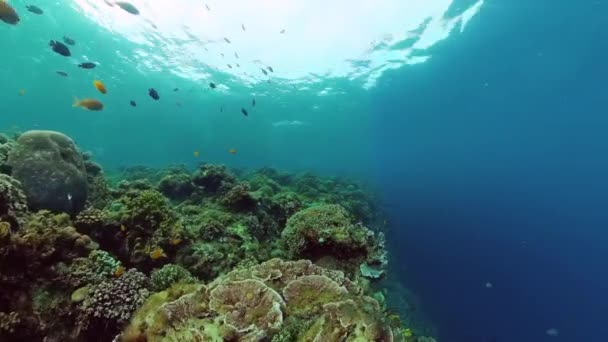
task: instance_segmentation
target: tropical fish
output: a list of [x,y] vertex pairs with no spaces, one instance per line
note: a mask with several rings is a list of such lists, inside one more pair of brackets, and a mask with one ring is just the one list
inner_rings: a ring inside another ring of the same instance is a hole
[[270,66],[267,67],[270,72],[274,72],[274,69]]
[[101,81],[97,80],[96,79],[93,83],[94,87],[100,92],[103,94],[106,94],[107,92],[107,90],[105,86]]
[[128,2],[124,1],[117,1],[114,3],[127,12],[134,15],[139,15],[140,12],[139,11],[134,5]]
[[239,56],[238,53],[236,51],[234,54],[236,59],[237,58],[238,60]]
[[62,43],[57,41],[51,40],[49,44],[49,46],[51,46],[53,51],[63,56],[67,57],[71,56],[71,53],[68,47]]
[[43,14],[43,10],[40,8],[36,6],[32,5],[27,5],[26,8],[29,12],[39,15],[41,15]]
[[246,31],[245,25],[243,24],[241,24],[242,30],[245,31]]
[[132,107],[136,107],[137,105],[135,101],[133,99],[132,101],[131,99],[130,104]]
[[175,92],[179,91],[179,88],[174,88],[173,91]]
[[85,69],[92,69],[96,67],[96,64],[91,62],[83,62],[78,65],[78,67]]
[[230,44],[231,42],[228,38],[224,37],[224,41],[225,41]]
[[198,158],[200,155],[199,151],[194,151],[194,153],[193,153],[195,158]]
[[157,247],[149,253],[150,257],[152,260],[156,260],[162,258],[167,257],[167,256],[164,251],[161,247]]
[[279,32],[282,34],[284,34],[286,30],[284,29],[283,29]]
[[73,107],[80,107],[87,110],[95,111],[99,111],[103,110],[103,104],[99,101],[98,100],[89,98],[80,100],[79,99],[75,97],[73,103]]
[[233,149],[229,149],[228,152],[233,155],[236,155],[237,151],[236,149],[232,148]]
[[125,273],[125,268],[122,266],[120,266],[115,270],[114,275],[115,277],[119,277]]
[[123,233],[124,232],[127,230],[127,227],[123,224],[120,225],[120,229]]
[[209,84],[210,88],[215,89],[216,88],[216,84],[214,82],[210,82]]
[[0,0],[0,20],[8,24],[15,25],[19,23],[20,19],[16,11],[8,3],[3,0]]
[[206,9],[209,11],[211,11],[209,5],[207,4],[205,4]]
[[183,240],[179,238],[175,238],[170,240],[170,244],[174,246],[177,245],[179,245],[182,241]]
[[68,73],[67,73],[63,71],[56,71],[57,74],[64,77],[68,77]]
[[247,110],[245,108],[241,108],[241,111],[244,116],[248,116],[249,115]]
[[265,74],[263,75],[268,75],[268,73],[265,69],[261,68],[261,71]]
[[72,199],[72,194],[68,193],[67,196],[68,201],[71,201]]
[[153,98],[155,100],[159,100],[160,98],[159,94],[158,93],[154,88],[150,88],[149,91],[149,96]]
[[232,69],[232,68],[231,64],[227,64],[228,68]]
[[75,40],[72,39],[72,38],[65,36],[63,37],[63,41],[67,44],[72,46],[76,44]]
[[252,100],[252,106],[255,107],[256,106],[256,102],[255,98],[253,99]]

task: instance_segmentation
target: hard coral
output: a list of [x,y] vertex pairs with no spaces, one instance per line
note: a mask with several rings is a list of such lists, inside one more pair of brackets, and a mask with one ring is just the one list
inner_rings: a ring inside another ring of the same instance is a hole
[[176,283],[193,283],[197,281],[197,279],[191,275],[189,271],[181,266],[173,264],[167,264],[160,269],[154,270],[151,275],[152,288],[157,291],[161,291],[166,289],[170,287]]
[[164,176],[160,181],[158,186],[158,190],[170,199],[175,200],[182,200],[186,199],[191,196],[195,189],[194,185],[192,184],[191,177],[188,173],[182,172],[184,173],[171,174]]
[[12,177],[4,174],[0,174],[0,221],[5,221],[10,223],[14,228],[18,228],[27,212],[27,200],[20,183]]
[[256,202],[251,195],[249,191],[249,184],[245,182],[236,185],[230,188],[220,199],[220,203],[227,208],[236,211],[244,211],[251,210],[256,207]]
[[208,193],[215,193],[222,187],[231,187],[236,181],[235,176],[226,170],[225,166],[206,164],[200,167],[195,173],[192,178],[192,182],[196,185],[204,188]]

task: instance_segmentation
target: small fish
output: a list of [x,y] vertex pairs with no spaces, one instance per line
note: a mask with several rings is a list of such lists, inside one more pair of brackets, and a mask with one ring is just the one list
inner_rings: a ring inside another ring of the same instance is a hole
[[123,224],[120,225],[120,229],[123,233],[124,232],[127,230],[127,227]]
[[156,260],[162,258],[167,257],[167,256],[164,251],[161,247],[158,247],[151,251],[149,255],[152,260]]
[[96,64],[91,62],[85,62],[78,64],[78,67],[85,69],[94,69],[96,66]]
[[240,68],[240,65],[237,63],[235,63],[236,66]]
[[63,71],[56,71],[57,74],[64,77],[68,77],[68,73],[67,73]]
[[261,71],[265,74],[263,75],[268,75],[268,72],[264,69],[262,67]]
[[63,56],[67,57],[71,56],[71,53],[68,47],[62,43],[57,41],[52,40],[49,42],[49,46],[51,46],[53,51]]
[[179,91],[179,88],[174,88],[173,91],[175,92]]
[[231,42],[228,38],[224,37],[224,41],[225,41],[230,44]]
[[225,58],[224,53],[220,53],[221,57],[224,58],[224,56]]
[[256,102],[255,98],[253,99],[252,100],[252,106],[255,107],[256,106]]
[[245,31],[246,31],[245,25],[243,24],[241,24],[242,30]]
[[176,104],[176,106],[181,107],[181,102],[178,101],[174,104]]
[[194,153],[193,153],[195,158],[199,158],[200,154],[199,151],[194,151]]
[[41,15],[43,14],[43,10],[40,8],[36,6],[32,5],[27,5],[26,8],[29,12],[39,15]]
[[232,68],[231,64],[227,64],[228,68],[232,69]]
[[208,4],[205,4],[206,9],[209,11],[211,11],[211,10]]
[[11,25],[15,25],[19,23],[20,19],[16,11],[8,3],[4,1],[0,1],[0,20],[6,23]]
[[179,245],[182,241],[183,240],[179,238],[175,238],[170,240],[170,244],[174,246]]
[[238,53],[236,51],[234,54],[236,59],[237,58],[238,60],[239,56]]
[[274,69],[270,66],[267,67],[270,72],[274,72]]
[[68,202],[69,201],[73,200],[72,199],[72,196],[69,192],[67,195]]
[[26,94],[26,90],[24,89],[20,89],[18,93],[19,93],[20,96],[24,96]]
[[107,92],[107,90],[105,86],[102,82],[98,80],[94,80],[93,83],[94,87],[100,92],[103,94],[106,94]]
[[132,107],[136,107],[137,105],[135,101],[133,99],[132,101],[131,99],[130,104]]
[[72,39],[72,38],[65,36],[63,37],[63,41],[67,44],[72,46],[76,44],[75,40]]
[[120,266],[115,270],[114,275],[115,277],[119,277],[125,273],[125,268],[122,266]]
[[222,105],[220,108],[220,112],[222,112],[223,114],[224,108]]
[[233,149],[229,149],[228,152],[233,155],[236,155],[237,151],[236,149],[232,148]]
[[216,84],[214,82],[210,82],[209,84],[210,88],[215,89],[216,88]]
[[245,108],[241,108],[241,111],[244,116],[248,116],[249,115],[247,110]]
[[149,91],[149,96],[155,100],[159,100],[160,98],[159,94],[158,93],[154,88],[150,88]]
[[78,98],[74,97],[73,107],[80,107],[87,110],[95,111],[99,111],[103,110],[103,106],[102,102],[98,101],[99,100],[89,98],[80,100]]
[[135,6],[128,2],[124,1],[117,1],[114,3],[127,12],[134,15],[139,15],[140,12],[139,11]]
[[283,29],[279,32],[282,34],[284,34],[286,30],[284,29]]

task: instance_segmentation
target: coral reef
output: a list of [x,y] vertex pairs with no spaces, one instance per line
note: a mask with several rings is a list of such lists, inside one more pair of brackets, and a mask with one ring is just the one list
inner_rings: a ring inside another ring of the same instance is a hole
[[320,177],[309,173],[291,174],[268,168],[257,170],[230,170],[223,165],[203,164],[193,171],[183,166],[156,169],[140,166],[107,172],[87,153],[80,153],[69,138],[57,132],[31,131],[14,139],[0,134],[0,341],[251,341],[425,341],[417,332],[429,332],[410,316],[414,310],[403,310],[408,317],[403,318],[385,307],[388,296],[402,296],[396,291],[383,291],[387,268],[387,256],[380,213],[370,192],[358,184],[345,179]]
[[12,170],[10,174],[22,184],[28,200],[29,207],[33,210],[48,209],[56,212],[77,213],[84,207],[87,197],[87,178],[83,159],[72,140],[61,133],[52,131],[28,131],[20,136],[15,146],[9,153],[8,162]]

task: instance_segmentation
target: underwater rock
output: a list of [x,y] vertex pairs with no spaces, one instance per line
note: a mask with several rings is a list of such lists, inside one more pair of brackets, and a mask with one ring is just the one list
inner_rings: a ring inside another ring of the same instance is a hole
[[0,222],[4,221],[10,224],[15,230],[19,227],[23,218],[27,211],[26,197],[19,182],[11,177],[4,174],[0,174]]
[[12,169],[12,176],[21,182],[25,191],[30,209],[36,210],[45,209],[57,212],[77,213],[84,207],[87,197],[87,176],[82,156],[71,139],[62,133],[51,131],[28,131],[18,138],[15,148],[9,153],[8,163]]

